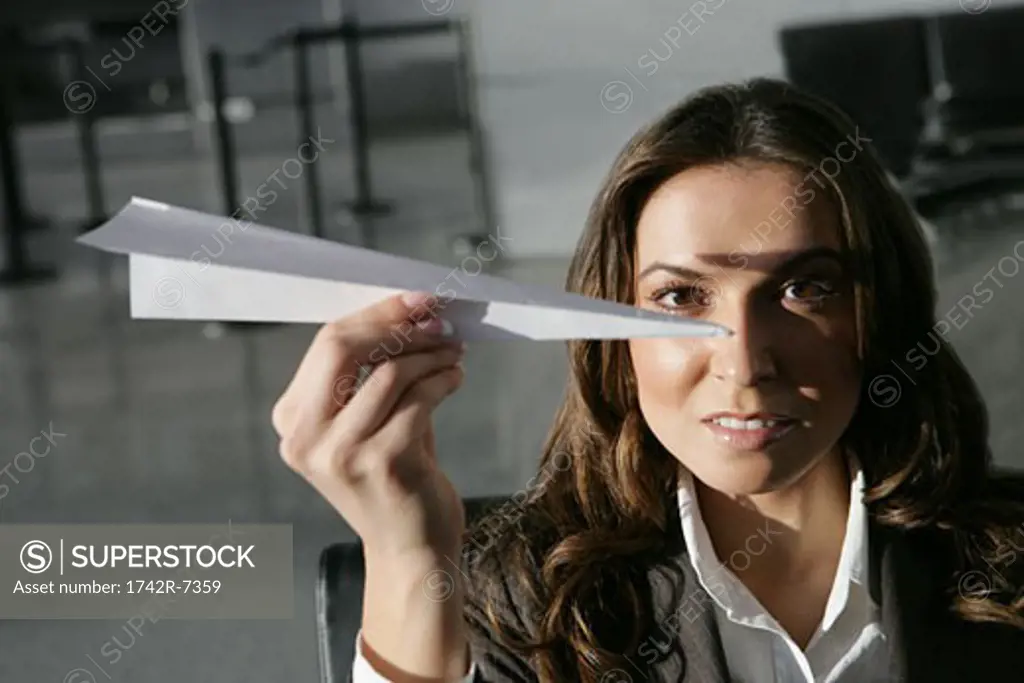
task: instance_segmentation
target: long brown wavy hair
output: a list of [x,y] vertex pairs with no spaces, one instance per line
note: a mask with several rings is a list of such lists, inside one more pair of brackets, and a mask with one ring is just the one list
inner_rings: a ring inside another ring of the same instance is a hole
[[[664,181],[690,167],[754,161],[787,164],[804,174],[807,189],[827,194],[841,213],[842,242],[855,272],[855,311],[864,379],[858,408],[839,444],[863,465],[869,516],[880,525],[934,537],[943,549],[948,604],[963,619],[1024,625],[1024,593],[1008,567],[1015,558],[1007,552],[1024,519],[1019,479],[997,477],[991,470],[987,412],[976,386],[953,349],[938,332],[932,259],[917,218],[891,183],[871,144],[862,145],[851,159],[836,152],[840,142],[863,139],[853,121],[834,105],[780,80],[759,79],[700,90],[637,133],[619,154],[594,201],[568,273],[567,289],[584,295],[632,304],[637,218],[650,195]],[[502,509],[468,529],[468,541],[485,548],[476,594],[495,638],[527,658],[540,681],[597,681],[602,673],[623,666],[623,656],[639,644],[653,615],[642,597],[646,579],[641,567],[664,552],[672,530],[665,528],[677,485],[678,462],[654,437],[641,416],[626,341],[577,340],[569,342],[570,379],[539,464],[540,483],[515,500],[514,520]],[[498,609],[504,581],[532,607],[529,625],[505,623]],[[985,596],[960,594],[957,577],[972,568],[994,569]],[[924,360],[909,382],[899,383],[890,361],[908,362],[916,348],[915,361]],[[612,641],[624,624],[632,626],[632,635]]]

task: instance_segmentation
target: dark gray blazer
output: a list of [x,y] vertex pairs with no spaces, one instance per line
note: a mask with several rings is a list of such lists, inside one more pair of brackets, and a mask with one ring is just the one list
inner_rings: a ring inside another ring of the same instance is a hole
[[[870,593],[881,609],[883,626],[891,646],[890,680],[908,683],[991,683],[1024,681],[1024,631],[1010,626],[964,622],[948,611],[950,596],[944,595],[941,580],[948,570],[942,568],[946,553],[920,532],[904,533],[871,523],[869,531]],[[625,653],[633,667],[602,673],[601,683],[638,683],[642,681],[697,683],[725,683],[729,680],[711,600],[696,579],[683,542],[677,507],[673,505],[674,516],[668,528],[675,530],[667,557],[647,569],[651,601],[656,617],[648,638],[632,653]],[[473,657],[478,669],[477,683],[524,683],[538,680],[528,662],[497,644],[471,588],[467,611]],[[506,582],[502,607],[506,622],[530,632],[530,616]],[[985,580],[981,575],[972,577],[976,582]]]

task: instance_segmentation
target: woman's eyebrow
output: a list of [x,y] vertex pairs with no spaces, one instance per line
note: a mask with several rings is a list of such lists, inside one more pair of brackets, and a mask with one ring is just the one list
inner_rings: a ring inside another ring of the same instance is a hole
[[[813,248],[787,256],[771,270],[772,274],[779,276],[788,274],[796,270],[810,261],[821,259],[832,260],[842,269],[846,263],[840,252],[833,248],[822,246]],[[641,280],[657,271],[665,271],[683,278],[700,279],[710,273],[660,261],[654,261],[639,272],[637,280]],[[743,265],[730,262],[724,267],[741,270],[748,268],[748,262],[757,257],[745,257]]]

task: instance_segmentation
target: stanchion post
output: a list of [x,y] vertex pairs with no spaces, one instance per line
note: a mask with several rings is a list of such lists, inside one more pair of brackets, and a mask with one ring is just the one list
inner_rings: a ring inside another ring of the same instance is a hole
[[356,197],[354,209],[357,213],[372,203],[371,177],[369,167],[368,132],[365,98],[365,87],[362,70],[361,49],[359,44],[358,25],[354,19],[346,18],[344,22],[346,30],[342,33],[346,59],[346,68],[350,107],[349,112],[352,134],[353,156],[355,165]]
[[220,48],[212,48],[208,54],[208,66],[210,74],[211,94],[224,210],[225,216],[230,216],[239,208],[238,197],[238,179],[236,150],[232,128],[225,110],[227,96],[225,55]]
[[351,208],[355,216],[379,215],[387,212],[391,209],[387,204],[374,200],[373,194],[369,147],[369,130],[365,86],[361,54],[361,34],[360,27],[356,20],[349,15],[343,20],[341,35],[343,40],[346,59],[346,69],[349,97],[349,111],[352,141],[356,198]]
[[[101,161],[96,142],[95,119],[92,106],[79,113],[73,113],[82,167],[89,216],[80,228],[83,233],[101,225],[107,219],[103,186]],[[86,81],[88,77],[85,62],[84,45],[78,41],[71,41],[68,46],[72,55],[74,78],[80,81]]]
[[480,118],[479,105],[479,94],[474,69],[472,36],[469,22],[466,18],[453,22],[458,52],[459,83],[463,101],[470,147],[470,169],[473,176],[478,202],[485,224],[484,233],[497,227],[497,219],[485,134]]
[[[297,31],[294,36],[293,45],[293,53],[295,76],[295,85],[294,92],[295,104],[299,117],[298,145],[302,145],[314,138],[316,125],[315,121],[314,102],[311,82],[308,49],[308,41],[302,31]],[[321,208],[319,179],[315,163],[305,165],[304,174],[304,184],[309,218],[312,234],[317,237],[324,237],[323,222]]]
[[6,64],[0,64],[0,177],[2,175],[5,228],[5,235],[6,279],[12,279],[26,268],[26,260],[24,240],[24,209],[22,201],[22,193],[15,147],[13,116],[10,112],[12,96],[9,80],[11,76]]
[[16,96],[13,83],[14,65],[8,62],[13,57],[0,46],[0,181],[2,185],[4,214],[4,248],[5,264],[0,276],[0,285],[19,285],[54,279],[57,273],[54,268],[29,265],[25,237],[26,218],[15,138],[15,117],[13,112]]

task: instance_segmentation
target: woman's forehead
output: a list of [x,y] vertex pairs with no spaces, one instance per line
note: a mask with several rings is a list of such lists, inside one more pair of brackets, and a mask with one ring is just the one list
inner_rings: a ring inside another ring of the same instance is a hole
[[641,213],[638,224],[636,263],[641,270],[645,263],[657,260],[691,260],[698,255],[760,254],[766,252],[791,253],[817,247],[829,247],[839,250],[841,244],[838,215],[823,189],[813,180],[807,182],[799,172],[787,166],[761,164],[755,165],[726,165],[691,168],[670,178],[653,193]]

